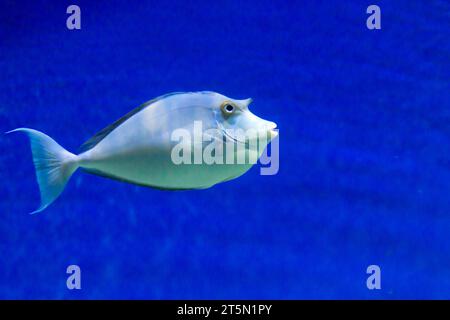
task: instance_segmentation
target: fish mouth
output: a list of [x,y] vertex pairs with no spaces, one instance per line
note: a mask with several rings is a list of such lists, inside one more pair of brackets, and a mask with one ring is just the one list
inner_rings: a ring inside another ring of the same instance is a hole
[[269,127],[268,129],[268,133],[270,137],[270,139],[273,139],[278,136],[278,132],[277,125],[276,123],[272,122]]

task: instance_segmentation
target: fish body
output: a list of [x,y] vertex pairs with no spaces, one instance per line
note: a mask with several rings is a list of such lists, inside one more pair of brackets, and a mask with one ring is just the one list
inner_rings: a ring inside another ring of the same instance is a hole
[[[235,100],[214,92],[191,92],[186,93],[173,93],[156,98],[140,106],[98,133],[83,145],[78,155],[68,152],[47,135],[33,129],[21,128],[13,130],[27,133],[30,138],[37,178],[41,193],[41,206],[35,212],[42,211],[59,196],[68,180],[77,168],[81,168],[90,173],[139,185],[168,190],[204,189],[221,182],[237,178],[251,168],[255,161],[236,161],[236,159],[258,159],[271,139],[276,136],[275,123],[258,118],[247,109],[251,99]],[[267,140],[250,143],[256,137],[246,135],[249,131],[256,132],[258,136],[267,136]],[[181,163],[175,158],[180,156],[186,161]],[[214,160],[203,158],[208,156]],[[237,130],[242,134],[236,135]],[[205,150],[211,151],[205,154]]]

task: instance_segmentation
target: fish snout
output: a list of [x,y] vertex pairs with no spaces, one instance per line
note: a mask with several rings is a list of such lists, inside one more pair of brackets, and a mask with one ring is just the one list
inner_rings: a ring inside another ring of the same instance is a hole
[[245,127],[249,128],[256,129],[259,134],[267,134],[268,138],[271,140],[277,136],[278,135],[278,131],[276,130],[277,126],[278,125],[274,122],[263,119],[259,117],[247,110],[245,113]]

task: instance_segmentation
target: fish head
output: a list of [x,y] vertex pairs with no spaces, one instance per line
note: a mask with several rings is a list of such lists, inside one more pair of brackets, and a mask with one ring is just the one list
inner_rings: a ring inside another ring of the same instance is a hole
[[261,138],[265,139],[266,143],[267,144],[278,135],[277,127],[276,123],[260,118],[249,110],[249,106],[252,102],[251,98],[241,100],[231,99],[223,96],[216,102],[215,111],[215,116],[218,127],[222,130],[227,137],[238,142],[250,142],[257,139],[261,142]]

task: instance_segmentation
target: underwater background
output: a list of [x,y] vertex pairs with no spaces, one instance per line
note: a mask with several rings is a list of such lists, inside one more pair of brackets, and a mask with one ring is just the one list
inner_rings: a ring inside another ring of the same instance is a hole
[[[445,0],[419,1],[85,1],[1,1],[0,8],[0,130],[4,132],[22,126],[44,131],[72,153],[95,133],[145,101],[168,92],[210,90],[238,99],[253,98],[252,112],[277,123],[280,131],[280,171],[274,176],[261,176],[259,165],[238,179],[205,190],[176,192],[154,190],[76,172],[57,201],[40,214],[28,215],[39,206],[39,195],[28,141],[22,134],[0,136],[0,299],[351,299],[450,298],[450,2]],[[73,263],[81,266],[81,290],[66,289],[66,268]],[[72,3],[81,7],[81,30],[66,29],[66,8]],[[366,29],[367,8],[372,3],[381,7],[381,30]],[[373,264],[381,267],[381,290],[366,289],[367,267]]]

